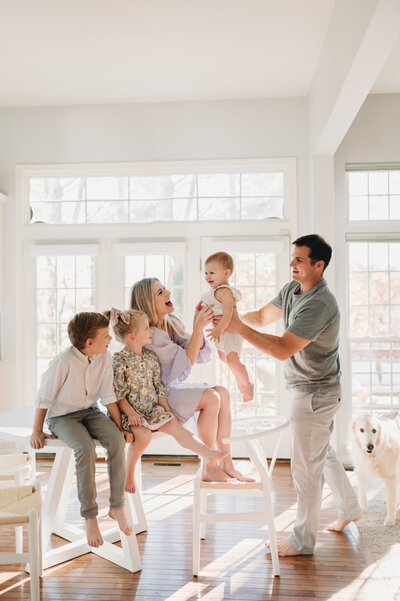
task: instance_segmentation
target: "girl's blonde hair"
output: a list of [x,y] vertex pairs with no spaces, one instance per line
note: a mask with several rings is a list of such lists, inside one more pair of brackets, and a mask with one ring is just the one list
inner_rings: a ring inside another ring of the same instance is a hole
[[[147,316],[145,312],[138,310],[128,310],[123,312],[119,312],[124,315],[118,315],[118,320],[116,324],[112,326],[113,331],[116,338],[118,342],[123,343],[127,334],[130,333],[134,334],[138,327],[139,320],[144,317],[147,318]],[[110,321],[111,315],[111,311],[105,311],[104,314]],[[123,316],[130,320],[128,324],[123,320]]]
[[[133,285],[131,292],[131,309],[137,311],[141,311],[145,313],[149,321],[150,327],[156,327],[158,320],[155,304],[153,287],[155,282],[159,282],[158,278],[144,278]],[[170,334],[174,332],[180,337],[187,338],[180,322],[174,315],[166,315],[163,319],[162,328]]]

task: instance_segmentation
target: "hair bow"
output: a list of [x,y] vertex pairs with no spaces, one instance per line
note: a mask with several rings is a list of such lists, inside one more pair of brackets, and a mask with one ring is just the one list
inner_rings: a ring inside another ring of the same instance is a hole
[[124,323],[129,324],[130,322],[130,313],[127,311],[122,311],[117,309],[113,307],[110,312],[110,323],[113,328],[118,322],[118,319],[121,319]]

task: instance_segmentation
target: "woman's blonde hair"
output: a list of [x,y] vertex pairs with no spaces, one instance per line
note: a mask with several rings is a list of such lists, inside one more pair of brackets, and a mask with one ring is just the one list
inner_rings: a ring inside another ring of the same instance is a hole
[[[154,295],[154,283],[160,281],[156,278],[144,278],[134,284],[131,291],[131,300],[130,304],[132,310],[136,310],[144,312],[149,320],[149,325],[156,328],[158,320],[155,304]],[[186,338],[184,331],[180,322],[174,315],[166,315],[163,319],[162,328],[170,334],[174,332],[181,337]]]
[[[115,337],[120,343],[124,343],[125,338],[128,333],[134,334],[138,327],[139,320],[144,317],[147,318],[147,316],[145,312],[138,310],[128,310],[123,312],[121,311],[117,318],[118,319],[115,325],[112,326]],[[111,318],[111,311],[105,311],[104,314],[110,321]],[[124,322],[124,318],[129,319],[129,323]]]

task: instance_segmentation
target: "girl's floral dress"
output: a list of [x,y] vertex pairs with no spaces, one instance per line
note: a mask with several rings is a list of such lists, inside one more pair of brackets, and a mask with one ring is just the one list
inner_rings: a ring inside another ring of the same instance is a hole
[[[168,388],[161,382],[160,373],[160,366],[156,354],[152,351],[143,349],[142,357],[124,347],[121,351],[113,353],[114,389],[118,402],[125,397],[142,419],[142,425],[152,430],[156,430],[172,419],[173,415],[158,404],[158,398],[168,398]],[[130,431],[128,416],[121,410],[122,426],[125,430]]]

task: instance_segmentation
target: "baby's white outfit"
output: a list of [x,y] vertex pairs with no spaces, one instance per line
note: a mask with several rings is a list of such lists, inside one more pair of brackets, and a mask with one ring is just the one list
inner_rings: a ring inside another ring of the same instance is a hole
[[[214,295],[215,291],[221,288],[229,288],[237,302],[241,300],[241,294],[239,290],[228,285],[221,285],[213,289],[212,287],[207,293],[202,295],[201,300],[205,305],[213,305],[213,313],[216,315],[223,315],[223,308],[222,304]],[[231,351],[240,354],[243,342],[242,337],[235,333],[229,332],[223,332],[220,341],[216,343],[217,349],[225,353],[226,357]]]

